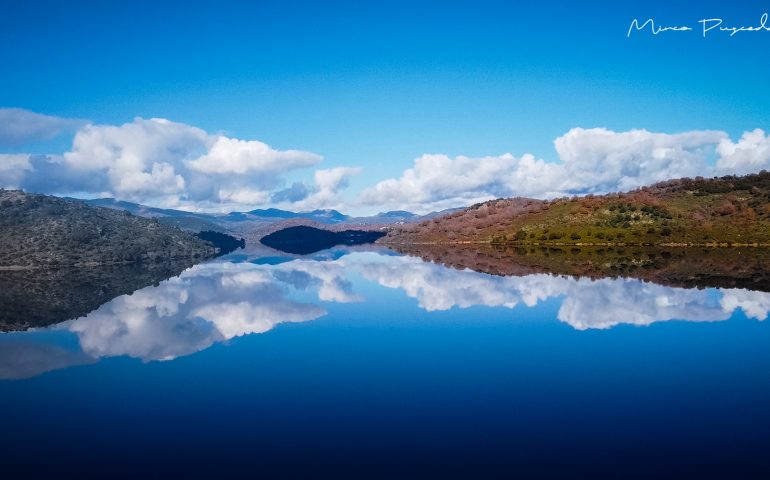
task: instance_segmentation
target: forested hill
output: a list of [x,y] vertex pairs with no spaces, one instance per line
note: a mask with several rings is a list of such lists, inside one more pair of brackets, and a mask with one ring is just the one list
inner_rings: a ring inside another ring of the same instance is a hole
[[158,261],[176,258],[200,258],[214,255],[217,249],[210,243],[173,227],[160,224],[156,220],[138,217],[127,212],[90,206],[78,201],[12,190],[0,190],[0,268],[104,264],[126,262]]
[[338,245],[359,245],[373,242],[385,235],[385,233],[377,231],[352,230],[332,231],[306,226],[293,226],[271,233],[260,240],[262,244],[284,252],[303,255],[312,253]]
[[556,199],[549,201],[522,198],[500,199],[474,205],[461,211],[417,224],[394,228],[382,242],[389,243],[448,243],[481,242],[516,244],[557,244],[576,245],[639,244],[662,245],[684,244],[701,245],[770,245],[770,173],[764,172],[740,177],[732,176],[711,179],[687,178],[663,182],[629,192]]

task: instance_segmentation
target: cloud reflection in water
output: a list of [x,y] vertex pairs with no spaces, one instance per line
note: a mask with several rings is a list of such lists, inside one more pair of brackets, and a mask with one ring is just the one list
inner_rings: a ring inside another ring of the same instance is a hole
[[479,306],[512,308],[521,303],[528,307],[535,307],[538,303],[554,297],[563,297],[557,318],[579,330],[608,328],[621,324],[645,325],[668,320],[703,321],[727,320],[737,309],[741,309],[748,317],[760,320],[766,319],[770,308],[770,293],[737,289],[688,289],[668,287],[633,279],[607,278],[597,280],[540,274],[517,277],[502,277],[466,270],[455,270],[412,257],[396,257],[384,262],[374,262],[360,268],[362,275],[386,287],[403,290],[408,296],[417,299],[419,306],[428,311],[447,310],[454,307],[464,308]]
[[610,328],[622,324],[641,326],[668,320],[707,322],[727,320],[740,309],[749,318],[765,320],[770,310],[770,293],[736,289],[694,289],[672,288],[631,279],[605,279],[596,280],[539,274],[517,277],[505,277],[465,270],[456,270],[408,256],[389,256],[368,252],[358,252],[327,261],[300,259],[272,265],[218,261],[198,265],[173,278],[112,300],[86,316],[60,324],[52,329],[76,334],[81,351],[64,353],[58,348],[37,346],[27,340],[26,333],[14,333],[0,345],[0,352],[15,352],[12,356],[0,354],[0,378],[21,378],[68,366],[90,363],[104,357],[129,356],[145,361],[168,360],[200,351],[214,344],[245,335],[267,332],[280,323],[313,321],[327,314],[323,302],[346,303],[367,301],[354,287],[353,278],[362,278],[386,288],[401,290],[406,296],[417,300],[417,307],[428,312],[477,306],[513,308],[521,304],[530,309],[549,299],[560,298],[557,319],[578,330]]

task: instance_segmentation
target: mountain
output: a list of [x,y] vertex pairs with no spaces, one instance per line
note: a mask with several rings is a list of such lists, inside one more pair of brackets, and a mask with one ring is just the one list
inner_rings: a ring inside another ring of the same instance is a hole
[[417,215],[413,213],[407,211],[399,210],[396,211],[381,212],[374,216],[376,217],[383,218],[389,218],[406,219],[416,217]]
[[458,212],[463,210],[462,206],[455,208],[450,208],[439,211],[435,211],[421,216],[419,218],[420,221],[427,220],[447,215]]
[[378,225],[382,226],[387,225],[392,225],[414,221],[420,217],[417,215],[410,212],[402,211],[391,211],[387,212],[381,212],[375,215],[366,217],[351,217],[344,223],[346,224],[359,226],[364,225]]
[[282,229],[301,225],[337,231],[348,229],[357,229],[375,231],[391,226],[412,223],[435,218],[453,213],[462,209],[449,209],[424,215],[418,215],[408,211],[398,210],[383,212],[371,216],[357,217],[349,216],[332,209],[320,209],[302,212],[294,212],[275,208],[259,209],[243,212],[233,212],[225,214],[191,212],[157,208],[109,198],[90,200],[81,200],[87,204],[128,211],[138,216],[149,218],[155,218],[161,223],[174,226],[190,232],[212,231],[229,234],[246,239],[247,243],[255,244],[264,236]]
[[[208,219],[211,215],[179,210],[158,208],[130,202],[118,200],[113,198],[103,198],[99,199],[95,199],[79,200],[89,205],[128,211],[138,216],[171,217],[191,217],[203,219]],[[67,198],[67,200],[78,200],[78,199]]]
[[78,200],[90,205],[128,211],[135,215],[150,218],[157,218],[160,223],[171,225],[193,232],[208,230],[226,233],[247,234],[252,231],[261,232],[276,230],[270,226],[278,223],[278,229],[283,228],[280,222],[296,221],[324,225],[364,225],[368,224],[387,225],[404,221],[413,221],[422,217],[409,212],[401,211],[384,212],[370,217],[352,217],[332,209],[320,209],[302,212],[294,212],[275,208],[259,209],[243,212],[233,212],[226,214],[192,212],[170,209],[157,208],[111,198]]
[[309,218],[323,223],[334,223],[343,222],[349,219],[348,216],[341,213],[336,210],[330,209],[325,209],[323,210],[314,210],[310,212],[303,212],[297,215],[305,218]]
[[215,216],[206,214],[170,209],[164,209],[142,205],[130,202],[117,200],[113,198],[104,198],[100,199],[90,199],[86,200],[70,199],[84,202],[88,205],[109,208],[117,210],[127,211],[135,215],[147,218],[157,218],[159,222],[168,225],[174,226],[187,231],[196,232],[207,230],[212,231],[225,232],[225,230],[216,220]]
[[479,242],[530,245],[608,245],[623,244],[646,245],[672,245],[676,244],[722,246],[751,245],[770,245],[770,172],[762,172],[741,177],[731,176],[710,179],[686,178],[663,182],[629,192],[556,199],[548,201],[523,198],[500,199],[477,204],[457,212],[434,219],[392,228],[383,243],[456,243]]
[[294,212],[273,208],[266,209],[258,209],[243,213],[238,212],[234,212],[228,215],[228,217],[237,216],[241,221],[256,217],[263,219],[271,219],[284,220],[296,218],[302,218],[312,220],[321,223],[337,223],[347,220],[349,217],[335,210],[316,210],[305,212]]
[[294,218],[298,216],[299,214],[289,211],[273,208],[269,208],[267,209],[258,209],[247,212],[246,213],[259,217],[266,218],[276,218],[283,219]]
[[158,220],[139,217],[127,212],[109,208],[94,207],[78,201],[12,190],[0,190],[0,260],[0,268],[107,264],[112,263],[158,261],[179,258],[202,258],[215,255],[217,251],[212,244],[176,228],[161,224]]
[[243,212],[233,212],[225,214],[190,212],[171,209],[163,209],[110,198],[79,200],[91,205],[128,211],[136,215],[151,218],[158,218],[160,222],[179,226],[184,229],[181,218],[190,223],[197,221],[204,228],[191,230],[217,230],[209,227],[216,225],[220,231],[233,224],[249,222],[271,223],[293,219],[304,219],[324,224],[348,223],[353,224],[372,224],[376,223],[387,224],[429,218],[446,213],[450,213],[453,209],[421,216],[405,211],[397,211],[381,212],[376,215],[364,217],[351,217],[333,209],[319,209],[302,212],[294,212],[275,208],[259,209]]
[[387,227],[385,226],[422,222],[420,221],[428,220],[460,211],[463,208],[453,208],[440,211],[436,211],[423,215],[416,214],[411,212],[400,210],[381,212],[375,215],[366,217],[349,217],[343,224],[348,225],[363,226],[361,225]]

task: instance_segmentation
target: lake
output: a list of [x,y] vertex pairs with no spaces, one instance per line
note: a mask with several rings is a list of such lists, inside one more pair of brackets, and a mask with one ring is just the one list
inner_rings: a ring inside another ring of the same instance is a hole
[[[770,310],[765,258],[750,252],[683,253],[545,251],[541,252],[392,250],[381,246],[338,247],[302,257],[263,249],[241,251],[195,266],[94,270],[81,278],[78,273],[6,272],[0,352],[0,405],[4,413],[0,446],[5,472],[56,473],[75,471],[94,476],[211,474],[288,475],[384,476],[407,475],[608,477],[690,476],[759,477],[770,475],[770,324],[765,321]],[[713,265],[721,257],[731,274],[696,275],[686,269],[700,261]]]

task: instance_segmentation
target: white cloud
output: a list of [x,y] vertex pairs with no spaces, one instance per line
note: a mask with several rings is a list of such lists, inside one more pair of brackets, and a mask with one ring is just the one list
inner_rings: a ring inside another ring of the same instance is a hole
[[146,119],[138,118],[121,126],[103,125],[85,125],[75,134],[71,150],[62,154],[36,158],[29,156],[0,156],[0,186],[20,187],[44,193],[68,194],[75,192],[105,195],[155,206],[214,210],[261,205],[269,201],[272,190],[282,186],[284,173],[296,169],[310,167],[322,160],[317,154],[295,150],[277,150],[260,141],[248,141],[208,133],[200,128],[159,118]]
[[274,150],[264,143],[257,141],[247,141],[219,136],[206,154],[196,159],[187,162],[187,166],[192,170],[210,174],[237,174],[258,173],[267,174],[278,173],[291,169],[311,166],[323,160],[320,156],[307,152],[293,150],[283,151]]
[[406,170],[400,179],[391,179],[380,182],[372,188],[362,192],[361,199],[365,204],[391,204],[404,208],[419,209],[423,210],[448,200],[451,206],[489,199],[508,192],[503,177],[518,169],[519,160],[508,154],[497,157],[470,158],[462,156],[451,159],[444,155],[426,155],[415,160],[414,167]]
[[229,189],[227,188],[221,188],[218,192],[218,199],[225,204],[246,205],[261,205],[267,202],[270,197],[269,192],[256,189],[244,188]]
[[677,134],[654,133],[644,130],[634,130],[626,132],[615,132],[602,128],[588,129],[575,128],[555,140],[554,144],[563,166],[565,181],[559,190],[563,192],[604,192],[612,190],[627,190],[659,181],[708,173],[707,158],[717,144],[728,136],[722,131],[694,131]]
[[87,122],[76,119],[69,119],[41,114],[18,108],[0,108],[0,146],[15,146],[53,139],[66,132],[75,130]]
[[26,154],[0,154],[0,186],[11,188],[19,188],[24,177],[28,171],[32,170],[32,165],[30,161],[30,156]]
[[[770,139],[761,129],[745,133],[738,143],[733,143],[724,131],[693,131],[676,134],[656,133],[643,130],[616,132],[602,128],[587,129],[575,128],[553,141],[560,162],[547,162],[528,153],[516,158],[511,154],[474,158],[462,156],[451,158],[445,155],[424,155],[416,159],[413,167],[405,170],[401,177],[382,181],[361,193],[359,200],[366,204],[423,212],[464,205],[499,197],[524,196],[539,198],[551,198],[565,195],[629,190],[641,186],[673,178],[748,173],[770,167]],[[716,165],[711,159],[718,154]]]
[[[138,118],[122,125],[85,125],[79,121],[50,117],[19,109],[0,109],[0,143],[49,136],[80,125],[69,151],[62,154],[42,155],[0,154],[0,186],[61,195],[84,194],[113,197],[154,206],[203,211],[247,210],[268,204],[294,210],[331,209],[348,210],[365,205],[386,209],[402,209],[421,213],[466,205],[500,197],[525,196],[538,198],[626,190],[671,178],[751,173],[770,166],[770,136],[760,129],[744,133],[735,143],[722,131],[693,131],[676,134],[656,133],[643,130],[616,132],[602,128],[574,128],[554,141],[558,162],[549,162],[529,154],[476,157],[423,154],[398,178],[386,179],[361,192],[355,205],[342,195],[351,177],[362,172],[358,167],[340,167],[316,170],[312,182],[296,181],[287,189],[285,175],[294,170],[315,167],[322,159],[318,154],[297,150],[277,150],[262,142],[212,134],[196,127],[159,118]],[[3,114],[14,121],[2,122]]]
[[317,170],[314,175],[314,185],[306,189],[310,193],[303,199],[293,203],[293,207],[302,210],[338,208],[343,208],[344,200],[341,196],[341,191],[348,187],[349,177],[362,173],[362,169],[354,167],[334,167],[336,168]]
[[770,165],[770,135],[766,135],[764,131],[760,129],[756,129],[750,132],[745,132],[737,143],[734,143],[728,138],[723,139],[716,148],[720,156],[716,167],[721,171],[729,172],[737,174],[743,174],[755,172],[762,169],[767,169]]

